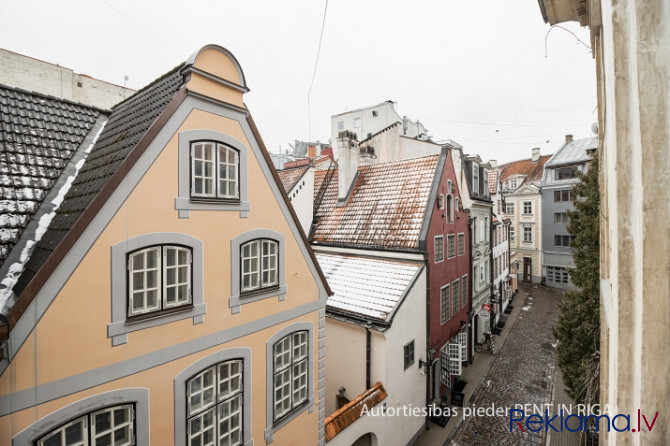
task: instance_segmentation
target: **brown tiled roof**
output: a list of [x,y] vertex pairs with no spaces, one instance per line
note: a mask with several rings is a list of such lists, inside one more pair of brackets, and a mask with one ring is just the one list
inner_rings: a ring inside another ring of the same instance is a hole
[[26,227],[78,148],[92,129],[100,112],[95,109],[68,101],[16,89],[0,85],[0,265],[2,265]]
[[295,185],[298,181],[305,173],[309,168],[309,166],[299,167],[290,169],[286,169],[277,171],[277,172],[285,191],[288,193]]
[[176,94],[183,82],[183,77],[180,73],[183,63],[115,107],[105,127],[71,186],[44,236],[36,246],[21,276],[14,287],[15,296],[19,296],[75,223],[118,169]]
[[356,398],[343,406],[325,419],[325,433],[326,441],[329,441],[358,419],[361,415],[363,408],[370,409],[382,401],[388,396],[381,382],[377,382],[373,387],[367,390]]
[[525,175],[526,177],[523,184],[533,183],[539,185],[542,179],[544,165],[553,155],[544,155],[535,163],[533,163],[530,158],[509,163],[499,166],[500,178],[500,182],[506,182],[509,177],[513,175]]
[[[333,175],[325,195],[314,215],[319,219],[311,241],[316,244],[375,248],[380,249],[417,249],[431,188],[434,178],[439,154],[425,157],[360,167],[358,177],[346,206],[336,207],[338,191],[338,171]],[[323,179],[319,176],[315,180],[315,190]]]

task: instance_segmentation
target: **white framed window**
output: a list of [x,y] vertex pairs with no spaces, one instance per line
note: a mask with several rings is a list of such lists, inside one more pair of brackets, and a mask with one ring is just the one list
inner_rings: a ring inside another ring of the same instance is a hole
[[338,121],[337,124],[337,130],[339,131],[343,131],[344,129],[344,122],[342,121]]
[[478,241],[478,219],[477,217],[473,217],[472,227],[472,231],[473,239],[475,239],[471,241],[474,243],[477,243]]
[[459,311],[461,307],[460,302],[461,302],[460,289],[460,279],[456,279],[452,284],[452,307],[451,314],[454,315]]
[[482,177],[483,181],[482,192],[483,195],[488,197],[490,194],[488,182],[489,182],[489,172],[487,169],[483,169],[483,173]]
[[192,252],[190,248],[174,245],[161,245],[141,249],[130,253],[128,257],[128,317],[132,317],[190,305],[192,304],[192,267]]
[[571,190],[569,189],[565,189],[567,190],[554,191],[554,202],[567,202],[571,201],[572,197]]
[[239,154],[237,150],[227,145],[211,141],[200,141],[191,143],[191,196],[194,198],[239,200]]
[[187,445],[191,446],[200,445],[221,445],[234,446],[243,444],[244,440],[243,431],[244,398],[243,391],[243,359],[233,359],[211,366],[190,379],[186,383],[187,418],[186,422],[187,430]]
[[456,235],[454,234],[448,234],[447,237],[447,256],[448,258],[452,258],[456,256]]
[[558,213],[554,213],[554,223],[559,224],[564,223],[568,223],[568,217],[566,212],[562,212]]
[[309,344],[308,340],[309,332],[305,330],[295,332],[283,337],[273,345],[273,418],[275,422],[281,419],[308,401],[308,369],[309,355],[308,348]]
[[546,266],[547,276],[547,282],[567,284],[569,283],[569,275],[568,270],[564,267],[550,266]]
[[459,256],[464,254],[465,252],[465,237],[464,233],[459,233],[458,236],[458,254]]
[[451,299],[450,290],[450,285],[448,284],[441,288],[440,293],[440,316],[441,324],[443,324],[449,319],[450,315],[449,313],[451,304],[450,299]]
[[462,373],[462,364],[463,358],[462,354],[463,350],[461,344],[449,342],[443,346],[440,353],[441,365],[441,382],[448,385],[450,381],[450,376],[453,375],[460,376]]
[[567,167],[559,168],[555,170],[556,174],[556,180],[572,179],[577,178],[577,172],[578,170],[576,166],[571,166]]
[[532,214],[532,202],[530,201],[524,201],[523,204],[523,214],[529,215],[527,214]]
[[354,118],[354,128],[360,128],[361,126],[361,119],[360,117],[358,118]]
[[510,241],[514,241],[515,239],[515,226],[510,226],[509,229],[509,235]]
[[472,176],[473,180],[472,182],[473,184],[473,193],[478,195],[479,193],[479,166],[476,164],[474,162],[472,166],[473,170],[472,169],[473,174]]
[[515,203],[507,203],[506,206],[506,214],[510,215],[514,215],[515,213]]
[[49,433],[36,442],[37,446],[88,446],[107,445],[130,446],[135,445],[134,408],[132,404],[109,407],[84,415],[63,425]]
[[516,189],[517,187],[517,179],[510,179],[509,181],[509,185],[510,189]]
[[448,223],[453,223],[454,221],[454,200],[452,195],[448,194],[446,198],[446,219]]
[[256,290],[278,286],[278,281],[279,273],[278,268],[279,264],[278,260],[279,252],[277,241],[269,239],[255,239],[243,244],[240,248],[241,276],[241,292],[248,292]]
[[489,218],[487,217],[484,218],[483,233],[482,240],[484,240],[488,241],[489,239],[489,232],[490,234],[489,227]]
[[524,226],[523,229],[523,241],[526,243],[532,243],[532,227],[530,226]]
[[444,260],[444,240],[442,235],[439,235],[434,237],[434,250],[435,264]]

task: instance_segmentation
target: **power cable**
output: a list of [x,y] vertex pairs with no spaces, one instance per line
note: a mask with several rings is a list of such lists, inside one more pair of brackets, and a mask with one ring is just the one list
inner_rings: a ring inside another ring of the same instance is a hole
[[320,35],[314,69],[313,74],[308,92],[308,98],[307,96],[308,104],[308,142],[311,142],[311,105],[310,100],[311,92],[315,78],[317,70],[325,27],[326,17],[328,4],[328,0],[326,0],[324,10],[322,23]]

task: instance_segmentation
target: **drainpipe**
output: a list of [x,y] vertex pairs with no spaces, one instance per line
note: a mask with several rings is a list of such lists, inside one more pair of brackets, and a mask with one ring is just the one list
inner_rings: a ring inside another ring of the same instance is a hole
[[371,334],[370,329],[366,327],[366,386],[366,390],[371,388]]
[[474,346],[474,338],[473,333],[474,329],[473,318],[474,313],[472,295],[473,297],[475,278],[473,272],[472,240],[472,227],[473,219],[470,215],[468,218],[468,240],[470,248],[469,263],[469,271],[470,283],[468,289],[468,299],[470,308],[468,312],[468,321],[470,324],[471,333],[468,337],[468,361],[471,365],[474,359],[473,357],[472,350]]
[[[426,350],[426,361],[431,364],[427,367],[426,378],[426,407],[429,407],[431,400],[431,386],[432,382],[431,373],[432,375],[433,362],[429,355],[431,349],[430,334],[430,304],[431,300],[430,289],[431,291],[430,282],[430,273],[428,252],[426,248],[424,251],[424,262],[426,266],[425,270],[426,272]],[[425,418],[425,430],[429,430],[430,426],[430,421],[428,413]]]

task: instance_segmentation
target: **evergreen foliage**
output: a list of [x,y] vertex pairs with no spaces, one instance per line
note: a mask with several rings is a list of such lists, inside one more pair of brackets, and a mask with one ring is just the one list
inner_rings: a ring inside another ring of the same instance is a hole
[[554,328],[554,333],[559,342],[557,349],[557,360],[562,372],[568,394],[579,404],[599,404],[599,357],[600,333],[599,286],[600,282],[599,211],[600,202],[599,189],[599,162],[595,155],[586,174],[579,174],[580,181],[573,186],[572,192],[574,211],[568,212],[569,221],[567,225],[568,232],[576,237],[572,240],[574,267],[569,270],[571,281],[580,289],[567,292],[561,308],[561,313]]

